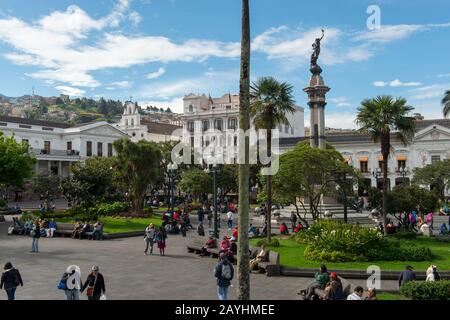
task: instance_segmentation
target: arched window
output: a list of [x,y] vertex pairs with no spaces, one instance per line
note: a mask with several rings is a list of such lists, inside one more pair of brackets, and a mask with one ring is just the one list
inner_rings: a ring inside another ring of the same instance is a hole
[[223,120],[221,119],[218,119],[214,120],[214,129],[217,130],[222,131],[223,127]]
[[125,125],[128,126],[128,119],[125,119]]
[[191,105],[193,104],[189,105],[189,112],[192,113],[193,111],[193,105]]
[[131,119],[131,126],[134,127],[134,119]]

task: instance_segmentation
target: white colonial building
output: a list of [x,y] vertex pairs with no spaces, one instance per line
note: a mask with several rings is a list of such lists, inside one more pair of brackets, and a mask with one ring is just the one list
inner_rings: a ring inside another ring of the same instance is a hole
[[0,131],[6,136],[14,135],[17,142],[26,142],[30,145],[31,152],[35,154],[37,160],[36,165],[36,172],[51,172],[61,177],[65,177],[69,175],[69,168],[71,164],[94,156],[101,157],[110,157],[116,154],[113,146],[113,142],[127,136],[124,132],[106,122],[99,122],[83,124],[75,126],[71,126],[67,124],[21,118],[9,117],[2,116],[0,119]]
[[[418,120],[415,122],[416,132],[414,138],[406,147],[393,135],[391,141],[393,148],[388,162],[389,178],[389,188],[404,183],[408,185],[413,177],[413,170],[446,159],[450,159],[450,119],[437,119],[433,120]],[[351,133],[338,133],[325,135],[327,142],[337,149],[350,164],[360,171],[367,181],[367,184],[374,187],[382,188],[382,179],[381,175],[382,163],[383,158],[380,149],[380,145],[372,142],[368,136],[353,132]],[[287,138],[281,139],[280,144],[281,152],[285,152],[291,149],[299,142],[310,137],[304,138]]]
[[124,108],[124,112],[120,121],[115,126],[119,129],[124,132],[135,142],[142,140],[157,142],[174,141],[178,141],[181,139],[182,131],[182,127],[172,124],[150,121],[141,116],[138,109],[134,103],[130,101],[127,101]]
[[[239,95],[226,94],[219,98],[212,98],[205,95],[201,95],[189,94],[184,97],[184,112],[182,117],[183,123],[183,142],[191,145],[204,146],[209,144],[209,141],[196,141],[204,139],[203,134],[209,130],[221,131],[228,136],[226,144],[229,145],[233,144],[237,146],[237,131],[239,128],[239,112],[240,108]],[[296,112],[293,114],[286,114],[291,126],[279,126],[280,138],[286,138],[303,137],[305,132],[304,129],[304,109],[300,107],[296,107]],[[252,122],[250,128],[254,128]],[[236,132],[230,135],[230,133]]]

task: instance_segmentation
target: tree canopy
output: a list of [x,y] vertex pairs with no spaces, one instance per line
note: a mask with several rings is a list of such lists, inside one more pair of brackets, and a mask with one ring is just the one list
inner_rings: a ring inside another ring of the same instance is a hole
[[178,186],[183,192],[188,193],[194,195],[198,197],[203,193],[210,193],[213,188],[213,183],[211,175],[210,175],[202,170],[195,167],[194,169],[183,171],[181,175],[181,180]]
[[439,161],[433,164],[428,165],[423,168],[418,168],[414,169],[414,175],[412,183],[418,185],[425,185],[437,190],[437,194],[440,199],[444,200],[445,195],[445,191],[450,189],[450,159],[446,159],[448,160]]
[[36,160],[29,152],[29,145],[24,142],[20,143],[16,142],[14,136],[6,137],[0,131],[0,183],[7,186],[10,185],[21,187],[25,179],[30,178],[33,174]]

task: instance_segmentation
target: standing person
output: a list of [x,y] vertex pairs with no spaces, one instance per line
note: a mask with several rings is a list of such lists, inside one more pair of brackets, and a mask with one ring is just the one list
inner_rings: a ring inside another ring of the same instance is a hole
[[204,228],[202,223],[200,223],[197,229],[198,235],[201,236],[205,236],[205,233]]
[[298,219],[296,214],[293,210],[291,213],[290,219],[290,223],[291,221],[293,233],[295,232],[295,231],[297,220]]
[[39,221],[36,220],[36,221],[31,232],[32,237],[32,253],[39,252],[38,248],[39,240],[40,236],[41,238],[41,231]]
[[180,231],[183,237],[186,237],[187,231],[187,223],[183,221],[182,223],[181,221],[180,230]]
[[199,209],[197,213],[198,217],[199,224],[202,224],[204,220],[204,215],[205,213],[202,207],[201,209]]
[[219,300],[227,300],[228,294],[228,289],[234,276],[234,269],[232,265],[228,260],[225,253],[221,253],[220,255],[218,264],[216,265],[214,274],[217,279],[218,292],[218,296]]
[[79,293],[81,288],[80,284],[80,280],[81,274],[79,266],[69,266],[66,270],[62,277],[58,286],[59,289],[63,289],[68,300],[79,300]]
[[99,272],[99,267],[97,266],[93,266],[91,270],[91,272],[88,276],[86,281],[80,290],[80,293],[84,293],[82,292],[87,288],[86,294],[88,298],[88,300],[100,300],[101,296],[105,294],[106,292],[104,279],[103,275]]
[[160,252],[160,256],[164,256],[165,254],[165,249],[166,245],[165,240],[166,239],[165,232],[164,228],[160,227],[160,228],[156,234],[155,239],[157,243],[158,248]]
[[15,269],[11,263],[12,262],[9,262],[5,264],[4,269],[5,270],[2,274],[0,284],[0,289],[5,289],[8,299],[9,300],[15,300],[15,293],[18,286],[23,286],[23,283],[19,270]]
[[229,231],[231,231],[233,226],[233,213],[232,211],[228,211],[227,216],[227,224]]
[[357,286],[352,294],[350,294],[347,298],[347,300],[363,300],[362,298],[364,291],[364,290],[361,286]]
[[399,279],[399,287],[403,286],[405,283],[416,280],[416,275],[414,271],[413,272],[413,267],[408,265],[407,267],[406,265],[406,270],[405,270],[400,274]]
[[146,245],[144,253],[146,256],[148,253],[148,249],[150,245],[150,254],[154,253],[153,252],[153,248],[155,239],[156,231],[154,226],[152,222],[146,229],[145,232],[144,240]]

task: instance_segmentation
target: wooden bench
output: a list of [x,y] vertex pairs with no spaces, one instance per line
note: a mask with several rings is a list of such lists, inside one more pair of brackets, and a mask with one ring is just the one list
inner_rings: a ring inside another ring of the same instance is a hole
[[[357,287],[355,285],[344,278],[343,278],[339,276],[337,277],[341,280],[343,292],[343,299],[341,300],[346,300],[348,295],[349,295],[354,292],[355,287]],[[316,288],[315,290],[314,288],[314,293],[313,300],[316,300],[321,298],[325,296],[325,290],[323,289]],[[306,289],[302,290],[303,291],[307,291],[307,287]]]
[[[271,276],[279,276],[280,274],[280,260],[279,253],[270,250],[269,253],[269,257],[268,261],[259,262],[258,265],[258,269],[265,274],[270,277]],[[253,248],[251,252],[251,259],[256,258],[256,257],[259,251],[260,253],[260,248]]]
[[205,243],[205,240],[202,238],[195,238],[187,245],[187,249],[189,253],[193,253],[200,254]]
[[[74,228],[74,224],[66,223],[57,223],[55,232],[55,236],[58,235],[62,237],[68,236],[71,237],[73,233]],[[93,226],[90,226],[89,231],[87,231],[83,233],[83,237],[88,239],[92,239],[93,234],[94,230]]]
[[217,258],[215,259],[219,258],[220,253],[220,249],[218,248],[209,248],[205,251],[207,251],[211,257],[212,258]]

